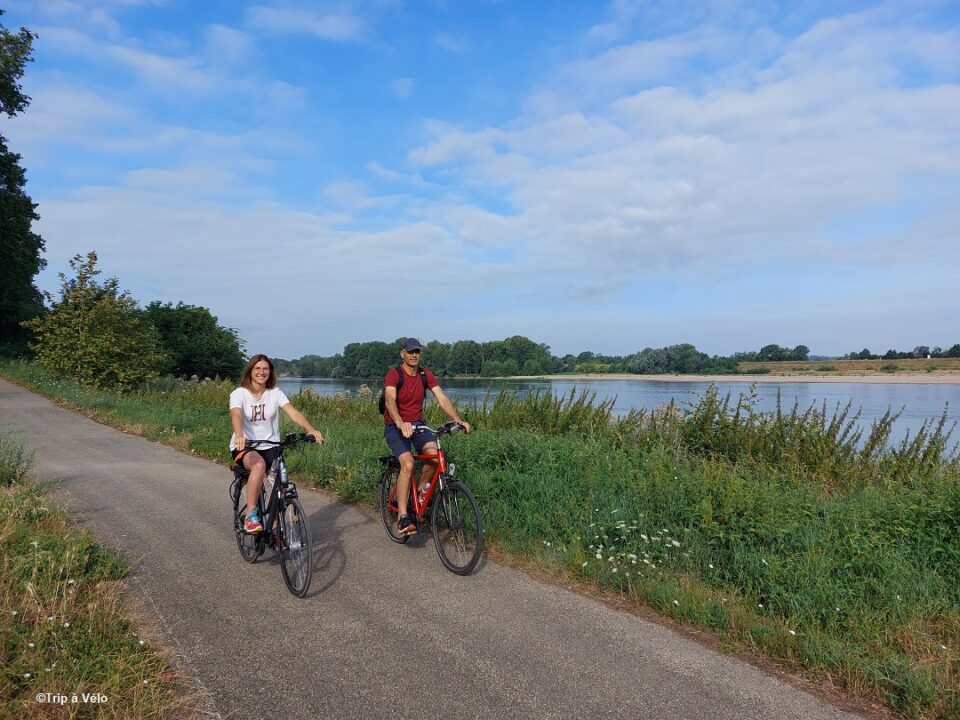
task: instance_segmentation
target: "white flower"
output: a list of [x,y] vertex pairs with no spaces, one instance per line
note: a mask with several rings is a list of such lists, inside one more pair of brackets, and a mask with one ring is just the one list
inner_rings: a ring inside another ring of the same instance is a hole
[[679,606],[679,601],[675,599],[674,601],[673,599],[673,604],[677,606]]
[[70,623],[69,622],[65,622],[63,626],[67,628],[70,627]]
[[595,556],[595,559],[602,560],[602,556],[603,557],[601,553],[597,553]]
[[588,564],[587,561],[584,561],[581,566],[581,567],[585,567]]
[[942,650],[946,650],[948,649],[946,645],[941,644],[940,647]]
[[31,677],[31,673],[24,673],[23,677],[28,679]]
[[18,611],[14,610],[12,610],[11,613],[14,617],[15,616],[18,614]]
[[28,647],[33,648],[35,647],[35,644],[33,642],[29,642],[31,643],[28,643]]
[[615,567],[612,572],[615,573],[619,572],[617,571],[619,570]]
[[765,606],[761,603],[758,603],[758,608],[762,608],[761,609]]
[[714,565],[713,564],[709,564],[709,567],[710,569],[714,569]]
[[69,579],[67,582],[68,585],[70,585],[74,584],[75,581],[73,579]]
[[143,640],[139,640],[139,644],[142,645],[144,645],[145,641]]
[[671,543],[674,547],[680,547],[681,545],[681,543],[680,542],[676,540],[672,540]]
[[764,565],[768,565],[768,563],[765,559],[761,559],[761,561]]
[[787,631],[790,633],[790,634],[795,636],[796,634],[797,633],[793,630],[791,629]]

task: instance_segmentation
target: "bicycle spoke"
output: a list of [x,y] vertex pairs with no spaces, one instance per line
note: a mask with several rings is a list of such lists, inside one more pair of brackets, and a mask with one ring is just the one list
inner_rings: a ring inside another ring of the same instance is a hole
[[312,575],[312,545],[307,518],[298,500],[293,499],[286,504],[280,517],[281,567],[284,579],[291,593],[300,598],[308,591]]
[[449,484],[434,501],[434,508],[432,516],[432,527],[435,545],[441,560],[446,567],[456,574],[468,574],[474,569],[481,556],[483,535],[482,520],[477,502],[467,487],[458,482]]

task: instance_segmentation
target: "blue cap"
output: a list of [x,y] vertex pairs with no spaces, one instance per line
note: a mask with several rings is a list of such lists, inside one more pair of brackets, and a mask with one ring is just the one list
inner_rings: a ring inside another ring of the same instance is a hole
[[404,342],[401,349],[408,352],[422,349],[420,342],[415,338],[407,338]]

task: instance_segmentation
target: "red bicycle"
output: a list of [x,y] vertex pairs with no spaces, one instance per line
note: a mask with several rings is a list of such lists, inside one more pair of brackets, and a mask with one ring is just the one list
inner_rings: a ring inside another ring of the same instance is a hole
[[[414,455],[415,460],[438,460],[437,467],[422,498],[411,477],[408,511],[415,513],[420,524],[431,507],[431,528],[436,549],[443,565],[456,574],[467,575],[475,568],[482,554],[483,528],[481,513],[475,496],[465,484],[454,479],[455,465],[448,462],[440,440],[441,436],[464,430],[457,422],[450,422],[435,431],[424,424],[414,424],[414,432],[432,431],[437,439],[437,453]],[[399,462],[393,455],[379,458],[384,467],[380,480],[379,507],[385,528],[390,538],[397,543],[406,543],[410,535],[400,533],[397,528],[398,512],[396,483],[400,466]]]

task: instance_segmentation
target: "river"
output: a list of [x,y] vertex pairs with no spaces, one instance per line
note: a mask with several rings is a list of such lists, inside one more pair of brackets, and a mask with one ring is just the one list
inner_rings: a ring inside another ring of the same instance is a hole
[[[909,434],[914,435],[926,420],[938,420],[946,408],[949,427],[960,420],[960,384],[865,383],[764,381],[753,384],[756,410],[765,411],[775,410],[779,390],[782,408],[789,410],[796,401],[802,411],[815,404],[818,408],[825,402],[829,413],[851,402],[853,411],[860,410],[865,434],[874,420],[880,417],[889,409],[902,412],[894,427],[892,441],[897,442]],[[639,380],[464,380],[443,379],[442,386],[449,396],[457,403],[482,402],[487,393],[506,389],[522,394],[539,391],[558,395],[585,390],[596,394],[596,400],[614,399],[613,412],[622,415],[635,408],[649,411],[672,400],[682,407],[696,403],[713,383],[722,395],[730,392],[734,399],[751,391],[750,383],[726,381],[702,382]],[[347,391],[356,393],[364,381],[343,379],[282,377],[279,386],[291,397],[301,389],[310,387],[322,396]],[[376,393],[379,389],[379,380],[368,384]],[[960,433],[954,432],[952,441],[960,440]]]

